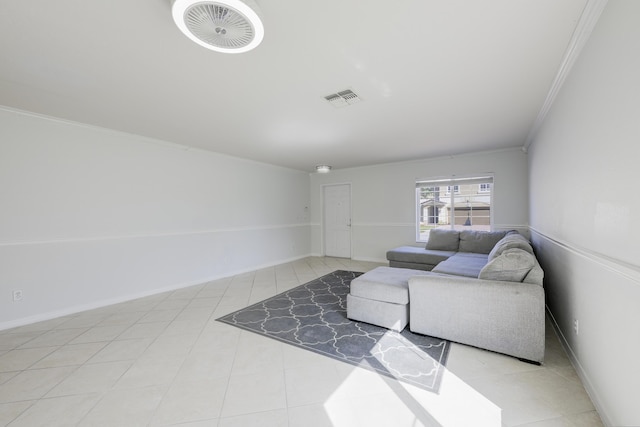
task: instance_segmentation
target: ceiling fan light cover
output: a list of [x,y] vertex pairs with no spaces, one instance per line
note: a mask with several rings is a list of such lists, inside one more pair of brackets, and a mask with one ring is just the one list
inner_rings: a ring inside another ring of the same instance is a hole
[[332,167],[333,166],[327,165],[317,165],[316,168],[316,172],[319,173],[328,173],[331,171]]
[[224,0],[212,1],[190,0],[174,0],[172,8],[172,14],[174,21],[180,30],[190,39],[201,46],[214,51],[226,53],[242,53],[253,49],[260,44],[264,36],[264,28],[258,13],[257,5],[251,0]]

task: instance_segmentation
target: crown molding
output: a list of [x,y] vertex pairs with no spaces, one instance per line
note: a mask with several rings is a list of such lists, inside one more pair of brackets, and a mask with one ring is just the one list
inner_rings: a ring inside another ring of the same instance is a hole
[[557,96],[561,89],[574,64],[596,25],[604,9],[609,0],[588,0],[584,8],[564,55],[559,69],[552,84],[545,100],[528,134],[522,149],[526,152],[538,133]]

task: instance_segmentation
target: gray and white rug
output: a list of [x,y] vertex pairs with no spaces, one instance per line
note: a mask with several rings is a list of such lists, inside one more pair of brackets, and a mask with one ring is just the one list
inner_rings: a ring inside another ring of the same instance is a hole
[[449,341],[412,333],[406,328],[400,333],[366,323],[353,321],[346,318],[346,298],[351,280],[363,273],[339,270],[248,307],[222,317],[216,320],[296,346],[395,378],[437,393],[450,347]]

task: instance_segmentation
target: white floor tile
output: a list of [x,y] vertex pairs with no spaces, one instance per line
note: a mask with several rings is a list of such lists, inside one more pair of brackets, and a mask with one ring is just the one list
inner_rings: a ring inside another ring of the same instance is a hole
[[169,325],[171,323],[167,321],[165,322],[152,322],[138,323],[131,326],[118,336],[118,340],[136,339],[155,338],[163,333]]
[[336,426],[455,426],[602,427],[601,421],[553,331],[548,327],[544,366],[534,366],[506,356],[453,343],[440,390],[434,393],[216,321],[219,317],[335,270],[368,271],[380,264],[334,258],[312,257],[173,291],[0,332],[0,425],[23,426],[54,425],[60,422],[83,426],[150,426],[171,425],[184,427],[283,426],[293,427]]
[[[43,334],[43,331],[31,332],[17,332],[14,329],[13,333],[5,333],[0,336],[0,351],[7,351],[15,349],[28,342],[34,339]],[[19,329],[22,330],[23,327]]]
[[282,348],[284,344],[278,341],[247,331],[243,331],[240,336],[232,370],[232,375],[238,375],[255,374],[270,371],[277,371],[281,373],[284,369],[283,353]]
[[182,306],[178,309],[154,310],[149,312],[141,318],[139,322],[143,323],[156,322],[169,322],[173,321],[178,314],[179,314],[182,309]]
[[86,331],[86,329],[62,329],[58,330],[54,330],[48,331],[20,346],[20,348],[31,348],[44,347],[59,346],[67,344],[72,340]]
[[351,401],[332,399],[325,403],[303,406],[289,408],[289,427],[367,427],[361,425],[358,420]]
[[73,329],[84,328],[88,329],[97,325],[109,316],[104,314],[98,315],[92,315],[85,312],[76,315],[68,316],[66,321],[58,325],[55,329]]
[[8,351],[0,356],[0,372],[7,372],[23,370],[28,368],[45,357],[57,350],[60,347],[42,347],[40,348],[19,349]]
[[113,390],[107,393],[87,415],[80,423],[83,427],[144,426],[148,425],[166,390],[166,386],[159,386],[155,387],[138,388],[127,390]]
[[449,355],[446,365],[449,371],[464,379],[508,374],[538,370],[542,369],[541,367],[533,364],[523,362],[515,358],[501,354],[487,351],[473,347],[452,343],[452,350]]
[[323,403],[335,397],[336,393],[341,387],[344,380],[344,376],[338,374],[334,365],[321,365],[316,367],[308,366],[285,370],[285,379],[288,407],[307,406],[313,404]]
[[172,383],[183,362],[181,358],[176,358],[167,360],[150,362],[137,360],[122,376],[115,384],[113,388],[118,390],[123,389],[131,389],[141,387],[146,387],[162,385],[168,385]]
[[70,366],[83,364],[108,344],[104,342],[96,343],[78,344],[63,346],[48,355],[32,366],[32,368],[42,368],[62,366]]
[[228,378],[231,374],[236,352],[235,349],[221,348],[223,349],[213,349],[209,351],[201,351],[197,350],[193,352],[186,358],[179,371],[175,379],[175,383],[189,383],[194,381],[207,380],[211,380],[223,378]]
[[129,327],[126,325],[110,325],[106,326],[95,326],[73,339],[70,344],[88,343],[95,342],[107,342],[115,339]]
[[55,329],[60,325],[68,321],[70,319],[67,317],[60,317],[58,318],[51,319],[44,321],[42,321],[18,327],[6,332],[11,333],[29,333],[50,331],[50,330]]
[[286,408],[286,401],[284,377],[284,371],[271,371],[264,373],[230,376],[222,411],[222,417],[230,417],[258,412],[262,412]]
[[55,398],[40,399],[11,423],[11,427],[56,427],[71,426],[75,425],[93,408],[100,398],[98,394],[91,395],[83,395],[59,397]]
[[106,318],[99,323],[100,326],[119,325],[119,324],[132,325],[139,321],[142,316],[146,314],[145,312],[118,312],[120,313],[115,313]]
[[407,402],[403,401],[402,397],[395,394],[390,389],[388,392],[370,396],[351,399],[356,418],[360,426],[383,427],[392,425],[395,427],[439,427],[441,424],[436,420],[416,402]]
[[221,427],[288,427],[288,415],[286,410],[276,410],[274,411],[270,411],[244,415],[234,417],[222,418],[219,421],[218,426]]
[[0,386],[0,403],[15,402],[38,399],[44,396],[47,392],[58,384],[75,370],[75,367],[59,367],[55,368],[36,369],[23,371]]
[[6,382],[20,373],[19,371],[13,371],[11,372],[0,372],[0,385],[4,384]]
[[51,397],[92,393],[100,393],[108,391],[124,374],[131,366],[132,361],[122,361],[118,362],[111,362],[96,364],[89,364],[80,367],[68,376],[51,390],[47,393],[46,397]]
[[154,426],[168,425],[214,419],[219,418],[221,411],[227,386],[227,378],[220,380],[198,380],[187,382],[176,383],[171,387],[163,398],[155,413],[151,425]]
[[14,420],[30,407],[30,406],[37,401],[21,401],[23,402],[4,403],[0,403],[0,426],[6,426]]
[[141,356],[153,341],[151,338],[142,338],[138,339],[130,339],[113,341],[107,344],[88,361],[90,363],[98,363],[130,360],[134,360]]
[[180,427],[217,427],[220,420],[216,419],[208,419],[210,420],[206,420],[176,424],[173,426]]

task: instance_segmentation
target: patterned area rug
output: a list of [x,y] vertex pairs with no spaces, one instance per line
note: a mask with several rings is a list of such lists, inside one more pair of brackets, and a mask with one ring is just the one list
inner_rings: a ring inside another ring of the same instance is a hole
[[216,320],[296,346],[395,378],[437,393],[450,347],[448,341],[411,333],[407,328],[400,333],[366,323],[349,320],[346,316],[346,298],[351,280],[363,273],[345,271],[336,271],[253,305],[222,317]]

